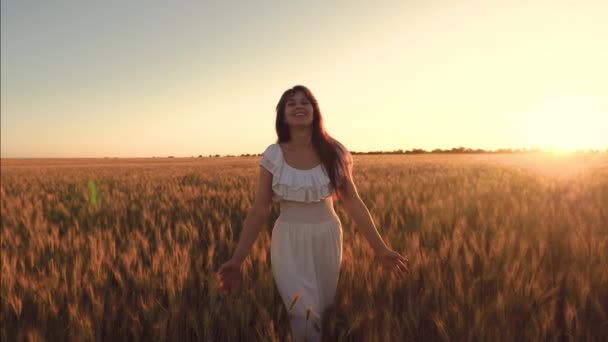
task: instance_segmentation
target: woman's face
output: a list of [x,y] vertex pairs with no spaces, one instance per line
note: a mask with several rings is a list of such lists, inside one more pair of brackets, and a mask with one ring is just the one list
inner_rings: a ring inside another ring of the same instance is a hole
[[312,125],[313,119],[313,105],[308,99],[303,92],[298,91],[290,98],[286,101],[285,106],[285,119],[286,123],[290,126],[307,126]]

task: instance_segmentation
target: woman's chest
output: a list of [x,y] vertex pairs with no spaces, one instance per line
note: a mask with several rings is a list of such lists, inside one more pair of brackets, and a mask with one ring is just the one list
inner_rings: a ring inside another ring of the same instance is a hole
[[296,150],[281,146],[282,153],[284,162],[293,168],[303,170],[309,170],[314,168],[320,165],[321,161],[315,150]]

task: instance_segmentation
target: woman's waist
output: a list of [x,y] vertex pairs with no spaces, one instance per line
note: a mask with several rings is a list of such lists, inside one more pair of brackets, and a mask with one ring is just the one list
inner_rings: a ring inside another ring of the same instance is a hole
[[333,207],[333,203],[330,201],[324,201],[312,203],[295,202],[287,201],[282,201],[280,205],[280,212],[279,219],[289,222],[310,223],[318,223],[333,220],[339,220],[337,215]]

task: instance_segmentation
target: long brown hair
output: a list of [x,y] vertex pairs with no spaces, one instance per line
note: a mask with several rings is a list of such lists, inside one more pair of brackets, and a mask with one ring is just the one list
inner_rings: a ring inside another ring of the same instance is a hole
[[340,143],[326,132],[324,128],[323,119],[317,100],[309,89],[302,85],[296,85],[283,93],[276,107],[276,130],[278,138],[276,143],[283,143],[291,140],[289,127],[285,121],[285,104],[298,91],[302,92],[308,100],[312,103],[313,109],[312,136],[311,138],[313,146],[320,158],[322,163],[327,171],[332,187],[335,190],[331,196],[334,200],[342,197],[345,183],[343,175],[347,178],[351,178],[352,172],[351,165],[352,157],[349,151]]

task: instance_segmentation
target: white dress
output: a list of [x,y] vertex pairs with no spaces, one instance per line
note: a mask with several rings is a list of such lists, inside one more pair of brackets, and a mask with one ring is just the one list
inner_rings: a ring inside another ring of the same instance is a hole
[[[290,322],[294,341],[301,341],[306,332],[309,341],[320,340],[320,333],[312,326],[315,321],[320,329],[324,310],[333,302],[338,280],[342,255],[342,225],[333,207],[331,184],[323,163],[309,170],[301,170],[292,167],[285,162],[281,148],[278,144],[271,144],[264,152],[259,164],[272,173],[273,201],[280,202],[280,214],[273,227],[271,238],[271,265],[274,279],[283,302],[287,310],[295,295],[301,295],[291,311],[292,318]],[[307,308],[311,310],[311,316],[307,325],[305,320]]]

